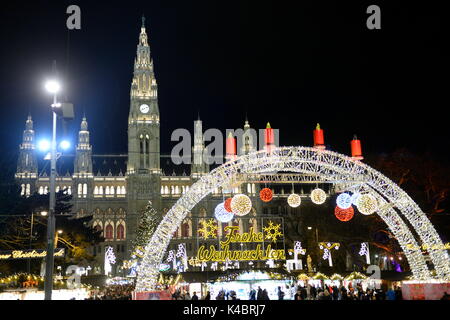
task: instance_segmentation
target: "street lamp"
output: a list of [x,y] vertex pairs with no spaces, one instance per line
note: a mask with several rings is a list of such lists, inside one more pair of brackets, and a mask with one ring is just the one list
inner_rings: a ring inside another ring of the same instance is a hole
[[[54,257],[54,240],[55,228],[55,201],[56,203],[55,194],[56,166],[56,130],[57,116],[56,112],[57,104],[57,94],[60,90],[61,86],[57,80],[48,80],[45,85],[46,90],[53,95],[52,111],[53,115],[53,126],[50,161],[51,161],[50,184],[50,190],[49,210],[47,226],[47,245],[46,264],[44,288],[45,294],[45,300],[52,300],[53,279]],[[54,73],[56,70],[56,63],[54,63],[53,67]]]

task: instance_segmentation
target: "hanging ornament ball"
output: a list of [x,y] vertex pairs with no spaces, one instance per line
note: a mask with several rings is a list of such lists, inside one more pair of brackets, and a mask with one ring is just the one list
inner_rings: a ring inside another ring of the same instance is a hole
[[224,204],[225,203],[221,203],[217,205],[215,209],[215,218],[219,221],[223,223],[225,223],[230,221],[233,219],[234,215],[232,212],[229,212],[225,209]]
[[272,200],[273,196],[272,190],[268,188],[262,188],[260,192],[260,199],[264,202],[270,202]]
[[251,211],[252,205],[251,201],[249,197],[243,194],[236,194],[232,199],[231,204],[231,208],[233,213],[239,216],[243,216],[248,214]]
[[346,222],[352,219],[354,215],[354,210],[352,206],[346,209],[343,209],[338,206],[336,206],[335,209],[335,215],[337,219],[341,221]]
[[323,204],[326,200],[326,192],[319,188],[317,188],[312,191],[310,196],[311,200],[314,204],[319,204],[317,205]]
[[289,195],[287,201],[289,205],[290,206],[294,208],[300,206],[301,202],[301,197],[297,194],[294,193]]
[[346,193],[341,193],[337,198],[336,203],[337,201],[337,206],[341,208],[342,209],[346,209],[350,208],[352,204],[352,200],[350,195]]
[[351,203],[354,205],[358,204],[357,203],[357,201],[360,195],[360,193],[354,193],[353,195],[352,193],[351,199]]
[[232,212],[231,205],[232,198],[230,197],[226,199],[224,203],[224,207],[226,211],[231,212]]
[[377,201],[375,197],[369,194],[361,194],[357,199],[356,204],[358,211],[365,215],[370,215],[374,213],[377,209]]

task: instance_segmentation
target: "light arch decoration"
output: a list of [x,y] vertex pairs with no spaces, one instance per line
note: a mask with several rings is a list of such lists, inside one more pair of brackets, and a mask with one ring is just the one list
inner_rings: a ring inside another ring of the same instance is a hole
[[155,290],[160,265],[168,245],[174,232],[192,208],[216,188],[230,185],[235,177],[241,174],[260,174],[284,171],[311,175],[315,175],[325,182],[330,181],[339,181],[341,189],[353,192],[366,192],[374,196],[378,202],[378,209],[376,213],[382,218],[399,243],[409,263],[414,279],[422,280],[431,279],[431,274],[419,245],[407,223],[414,229],[420,239],[422,245],[427,245],[430,258],[436,272],[436,278],[450,280],[450,264],[447,252],[438,248],[443,248],[443,244],[436,231],[424,213],[414,201],[397,185],[378,171],[363,163],[348,156],[331,151],[299,146],[301,147],[281,147],[272,149],[270,153],[263,150],[240,156],[233,160],[229,161],[201,177],[175,204],[166,214],[146,247],[145,255],[139,267],[136,288],[136,292]]

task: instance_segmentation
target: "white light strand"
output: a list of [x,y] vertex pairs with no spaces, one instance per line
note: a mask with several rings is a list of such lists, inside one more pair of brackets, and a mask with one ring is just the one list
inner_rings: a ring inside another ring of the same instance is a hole
[[[208,174],[201,177],[176,203],[166,214],[151,239],[148,246],[152,250],[147,250],[142,262],[138,268],[138,276],[136,286],[138,292],[156,289],[159,272],[158,268],[173,234],[186,216],[195,206],[199,202],[216,188],[229,184],[233,178],[243,173],[252,174],[266,174],[272,172],[282,171],[312,174],[326,181],[338,181],[342,184],[350,184],[356,181],[363,181],[358,188],[369,188],[371,192],[375,192],[379,206],[388,203],[393,203],[396,207],[376,211],[394,234],[405,254],[415,279],[424,280],[432,278],[430,272],[420,249],[420,245],[435,246],[443,246],[441,239],[424,213],[406,193],[392,181],[374,169],[359,161],[355,161],[351,157],[327,150],[319,150],[308,147],[277,147],[269,154],[263,150],[238,157],[213,170]],[[430,249],[428,253],[436,272],[436,278],[443,279],[450,279],[450,262],[444,250]],[[406,224],[399,215],[398,210],[402,215],[416,231],[421,241],[419,245]],[[352,191],[352,185],[348,185],[347,190]]]

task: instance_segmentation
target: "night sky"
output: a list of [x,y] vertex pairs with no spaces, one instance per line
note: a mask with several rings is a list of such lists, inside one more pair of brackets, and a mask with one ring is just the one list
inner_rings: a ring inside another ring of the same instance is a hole
[[[130,100],[129,94],[142,13],[147,17],[147,30],[158,83],[161,120],[161,152],[168,154],[173,146],[169,136],[177,128],[191,129],[199,111],[204,128],[235,129],[243,126],[246,112],[252,128],[264,128],[268,120],[274,128],[280,128],[280,145],[312,145],[312,129],[318,121],[325,131],[326,144],[337,151],[349,154],[349,141],[355,132],[362,141],[364,153],[381,153],[404,147],[419,153],[430,151],[449,160],[448,139],[448,54],[444,55],[444,47],[449,37],[444,32],[446,10],[435,4],[414,4],[404,1],[378,2],[337,1],[333,2],[305,1],[295,6],[258,1],[127,1],[21,1],[2,5],[0,13],[1,68],[0,95],[2,156],[15,161],[28,111],[33,116],[37,138],[51,136],[50,96],[43,90],[43,82],[50,73],[52,60],[56,59],[61,76],[64,80],[64,96],[75,105],[76,119],[67,126],[67,135],[76,140],[83,111],[88,119],[94,153],[127,153],[127,121]],[[82,13],[82,30],[66,30],[66,7],[71,4],[80,5]],[[366,7],[374,3],[381,7],[382,30],[366,29]]]

